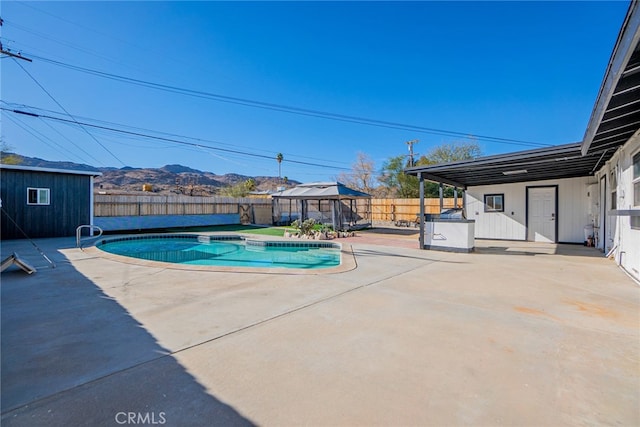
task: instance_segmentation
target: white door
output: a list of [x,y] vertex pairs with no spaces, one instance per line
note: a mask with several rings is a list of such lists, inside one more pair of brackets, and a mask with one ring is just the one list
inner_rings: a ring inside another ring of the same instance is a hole
[[528,215],[528,234],[527,238],[529,241],[542,242],[556,242],[556,187],[545,187],[543,188],[529,188],[528,191],[529,210]]

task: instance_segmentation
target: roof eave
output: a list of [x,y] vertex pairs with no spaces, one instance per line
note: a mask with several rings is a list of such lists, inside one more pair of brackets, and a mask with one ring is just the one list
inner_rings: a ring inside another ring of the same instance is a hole
[[635,47],[640,39],[640,12],[637,1],[632,1],[631,3],[608,65],[604,78],[585,133],[581,147],[581,154],[586,155],[592,143],[618,83],[634,51]]
[[98,176],[102,176],[102,173],[97,171],[76,170],[70,169],[64,169],[50,168],[30,166],[16,165],[4,164],[0,164],[0,169],[14,170],[18,170],[34,172],[41,172],[56,173],[78,175]]

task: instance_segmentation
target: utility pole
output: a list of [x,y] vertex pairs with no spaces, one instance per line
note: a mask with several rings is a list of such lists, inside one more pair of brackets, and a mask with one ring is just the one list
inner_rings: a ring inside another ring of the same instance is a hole
[[[0,43],[0,54],[3,54],[12,57],[28,61],[28,62],[32,62],[32,60],[28,58],[24,57],[19,53],[15,54],[9,51],[10,50],[5,50],[1,42]],[[2,26],[4,21],[3,21],[1,17],[0,18],[0,27]]]
[[409,155],[409,167],[413,167],[414,165],[414,158],[413,145],[419,142],[419,140],[415,139],[413,140],[407,141],[406,144],[408,145]]

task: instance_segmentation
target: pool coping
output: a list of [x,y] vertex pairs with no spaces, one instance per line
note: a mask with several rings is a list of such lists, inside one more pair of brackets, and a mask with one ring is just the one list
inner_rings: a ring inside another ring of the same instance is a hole
[[[317,269],[307,269],[276,267],[272,268],[256,267],[237,267],[181,264],[147,260],[113,254],[99,249],[96,244],[103,240],[109,240],[109,237],[102,237],[89,245],[81,248],[85,253],[113,261],[133,265],[166,269],[189,271],[249,273],[254,274],[320,275],[341,273],[357,269],[357,262],[351,245],[338,242],[324,242],[339,246],[341,255],[340,266]],[[244,235],[240,233],[236,235],[222,234],[218,235],[209,233],[163,233],[159,234],[149,233],[143,233],[120,236],[123,240],[132,237],[159,237],[165,235],[171,235],[175,236],[182,235],[208,236],[220,238],[238,237],[244,240],[249,240],[257,242],[273,242],[282,243],[289,242],[291,239],[278,238],[274,236]],[[307,242],[301,241],[293,241],[290,243],[319,243],[324,243],[312,240]]]

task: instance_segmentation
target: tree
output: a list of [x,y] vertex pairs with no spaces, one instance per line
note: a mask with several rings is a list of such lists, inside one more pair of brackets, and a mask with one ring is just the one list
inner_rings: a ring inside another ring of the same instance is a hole
[[276,159],[278,163],[278,177],[280,181],[281,179],[281,164],[284,158],[282,153],[278,153],[276,156]]
[[469,142],[459,142],[445,143],[435,147],[429,151],[425,156],[421,157],[426,159],[429,163],[425,164],[438,164],[447,163],[464,160],[470,160],[482,156],[482,151],[479,145],[476,141],[471,141]]
[[349,187],[368,193],[372,193],[374,189],[374,185],[376,180],[375,172],[375,165],[373,160],[366,154],[358,151],[356,160],[352,165],[352,169],[351,173],[342,173],[338,175],[337,180]]
[[[404,174],[404,169],[409,166],[403,155],[390,158],[384,163],[380,173],[379,181],[387,188],[387,194],[396,196],[402,198],[415,198],[419,197],[419,182],[418,177]],[[458,142],[442,144],[431,149],[427,154],[420,157],[415,165],[421,166],[473,159],[481,155],[481,150],[476,141],[469,142]],[[439,197],[439,184],[425,181],[425,197]],[[447,197],[453,197],[453,190],[446,186],[444,195]]]
[[1,145],[0,152],[0,163],[5,164],[15,165],[20,164],[22,160],[21,156],[12,153],[13,149],[14,148],[2,141],[0,145]]
[[221,190],[221,194],[225,196],[232,197],[246,197],[250,192],[255,190],[256,186],[256,181],[252,178],[247,179],[247,180],[225,188]]
[[384,162],[378,179],[387,190],[386,193],[390,196],[402,198],[411,198],[418,197],[419,191],[419,183],[417,177],[405,174],[404,169],[409,166],[405,154],[390,158]]

